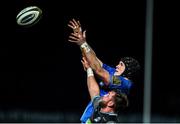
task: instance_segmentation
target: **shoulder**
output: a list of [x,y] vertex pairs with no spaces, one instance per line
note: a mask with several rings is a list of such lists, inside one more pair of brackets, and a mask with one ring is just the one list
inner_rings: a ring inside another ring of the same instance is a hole
[[92,100],[92,103],[99,101],[101,97],[98,95],[99,96],[94,96]]
[[116,69],[108,65],[103,63],[102,68],[103,68],[111,74],[114,74],[115,70]]
[[93,97],[92,101],[94,108],[97,108],[98,107],[101,100],[101,98],[98,94],[98,96]]

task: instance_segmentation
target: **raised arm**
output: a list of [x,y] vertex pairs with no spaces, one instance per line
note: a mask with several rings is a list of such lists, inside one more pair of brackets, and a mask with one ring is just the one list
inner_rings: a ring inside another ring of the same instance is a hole
[[69,22],[68,26],[73,29],[73,34],[72,32],[70,36],[69,37],[69,41],[72,42],[73,42],[79,45],[82,52],[83,56],[85,56],[87,60],[90,65],[90,66],[94,71],[106,84],[107,85],[109,84],[110,76],[108,72],[104,69],[102,68],[102,64],[103,64],[101,60],[98,59],[95,53],[89,45],[86,40],[86,31],[82,31],[82,29],[79,21],[75,21],[73,18],[73,20]]
[[83,65],[84,69],[87,73],[87,83],[88,89],[91,99],[92,100],[95,96],[99,96],[100,92],[99,87],[95,79],[92,69],[91,70],[90,66],[86,60],[84,56],[82,60],[83,61],[81,61]]

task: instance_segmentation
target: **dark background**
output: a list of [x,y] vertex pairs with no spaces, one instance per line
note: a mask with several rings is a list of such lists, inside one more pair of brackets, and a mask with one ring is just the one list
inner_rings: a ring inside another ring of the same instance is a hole
[[174,1],[155,1],[154,4],[154,29],[153,36],[154,34],[153,41],[153,62],[152,89],[152,119],[156,122],[180,122],[180,111],[179,107],[180,103],[179,90],[179,46],[178,43],[180,41],[179,34],[179,27],[180,29],[179,21],[179,17],[177,16],[179,12],[176,1],[172,0]]
[[[73,18],[81,20],[82,28],[87,30],[87,41],[94,50],[99,58],[105,63],[115,67],[118,63],[120,58],[126,56],[131,56],[139,60],[141,67],[141,71],[135,81],[136,84],[131,97],[130,106],[127,111],[120,113],[121,122],[142,122],[143,103],[144,59],[146,3],[146,0],[141,0],[135,1],[131,0],[125,1],[75,1],[25,0],[16,0],[11,3],[3,3],[5,9],[2,9],[1,30],[1,49],[0,53],[1,59],[1,65],[0,69],[1,75],[0,82],[0,122],[79,122],[79,119],[89,100],[90,100],[86,85],[86,74],[83,70],[81,63],[81,54],[78,45],[68,42],[67,38],[71,30],[67,27],[67,23]],[[175,3],[171,2],[166,2],[154,1],[153,45],[152,86],[152,112],[152,122],[179,122],[179,111],[178,106],[180,103],[179,99],[178,84],[178,72],[174,73],[178,67],[178,49],[176,44],[179,39],[177,30],[178,26],[177,13]],[[35,5],[41,8],[43,13],[41,20],[36,24],[31,27],[24,27],[16,24],[16,16],[20,10],[33,5]]]

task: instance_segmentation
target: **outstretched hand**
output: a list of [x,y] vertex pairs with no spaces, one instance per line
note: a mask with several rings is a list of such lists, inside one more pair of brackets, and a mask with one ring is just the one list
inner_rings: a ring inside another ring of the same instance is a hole
[[73,29],[73,33],[70,34],[68,41],[73,42],[74,42],[79,45],[84,44],[82,43],[86,42],[86,36],[85,32],[87,31],[83,31],[82,33],[82,30],[80,22],[75,20],[76,19],[72,19],[71,21],[70,19],[68,26]]
[[68,26],[73,29],[73,30],[75,33],[82,32],[82,30],[80,22],[75,20],[76,19],[72,19],[71,21],[70,19]]

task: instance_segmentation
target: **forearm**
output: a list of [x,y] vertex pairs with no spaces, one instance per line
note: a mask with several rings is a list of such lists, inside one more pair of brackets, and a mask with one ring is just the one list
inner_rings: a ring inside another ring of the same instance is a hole
[[85,42],[85,44],[83,44],[80,46],[83,56],[85,56],[90,66],[97,75],[100,79],[101,77],[101,81],[102,79],[106,84],[107,86],[109,83],[109,77],[110,79],[109,74],[105,69],[103,69],[102,65],[103,63],[97,58],[95,53],[89,45]]
[[97,58],[95,53],[92,49],[87,43],[86,41],[85,43],[84,43],[80,46],[83,56],[85,56],[91,67],[95,72],[100,71],[102,68],[102,62]]
[[91,99],[93,99],[93,97],[99,95],[100,93],[99,87],[95,79],[93,72],[91,68],[88,68],[87,71],[87,83],[88,89]]

